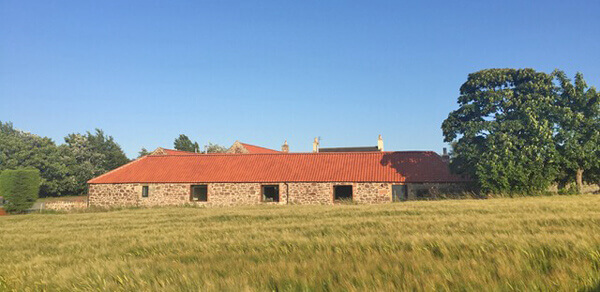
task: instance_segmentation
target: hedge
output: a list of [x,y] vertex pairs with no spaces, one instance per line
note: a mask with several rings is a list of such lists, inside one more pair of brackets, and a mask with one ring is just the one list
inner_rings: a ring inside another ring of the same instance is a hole
[[0,196],[4,197],[5,203],[3,207],[8,213],[21,213],[32,207],[36,200],[37,200],[41,181],[39,169],[19,169],[17,170],[5,170],[0,173]]

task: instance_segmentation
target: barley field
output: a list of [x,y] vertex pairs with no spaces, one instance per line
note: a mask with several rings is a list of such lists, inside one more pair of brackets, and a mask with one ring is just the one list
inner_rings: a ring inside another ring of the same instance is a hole
[[67,214],[36,214],[0,217],[0,291],[121,291],[159,290],[164,291],[255,291],[421,290],[502,291],[540,290],[545,291],[598,291],[600,287],[600,195],[581,195],[479,200],[425,201],[372,206],[350,205],[326,206],[265,206],[211,209],[176,207]]

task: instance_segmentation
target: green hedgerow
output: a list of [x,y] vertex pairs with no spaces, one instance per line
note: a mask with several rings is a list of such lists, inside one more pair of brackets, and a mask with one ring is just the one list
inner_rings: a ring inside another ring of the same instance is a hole
[[32,207],[38,197],[41,180],[39,170],[35,169],[20,169],[16,170],[5,170],[0,173],[0,196],[3,196],[6,201],[3,208],[10,213],[21,213]]

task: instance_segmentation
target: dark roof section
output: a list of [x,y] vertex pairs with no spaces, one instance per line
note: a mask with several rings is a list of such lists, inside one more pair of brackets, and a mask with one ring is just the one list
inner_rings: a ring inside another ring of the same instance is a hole
[[323,148],[319,148],[319,152],[378,152],[380,151],[377,146],[367,146],[363,147],[339,147]]

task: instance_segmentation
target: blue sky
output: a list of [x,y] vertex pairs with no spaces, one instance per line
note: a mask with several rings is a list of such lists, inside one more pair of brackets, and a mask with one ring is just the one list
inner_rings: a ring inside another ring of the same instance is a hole
[[580,70],[590,85],[600,86],[600,1],[409,1],[133,1],[19,1],[5,0],[0,2],[0,121],[13,121],[16,128],[52,138],[60,144],[67,134],[100,128],[114,137],[130,157],[135,157],[140,148],[172,147],[174,138],[183,132],[202,145],[210,141],[228,146],[236,140],[278,149],[286,138],[292,151],[311,151],[314,136],[322,136],[322,147],[375,145],[378,134],[383,134],[386,150],[441,150],[444,145],[440,125],[450,111],[455,109],[459,88],[469,73],[487,68],[531,68],[548,72],[558,67],[572,76]]

